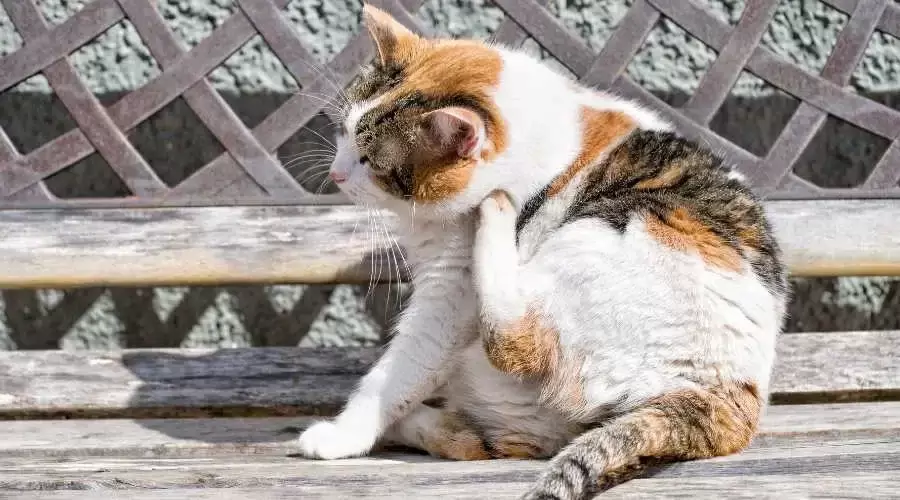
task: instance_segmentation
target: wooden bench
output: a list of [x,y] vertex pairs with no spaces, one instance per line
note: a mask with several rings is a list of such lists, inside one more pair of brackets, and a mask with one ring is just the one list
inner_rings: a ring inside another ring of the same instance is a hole
[[[332,84],[345,85],[372,52],[364,36],[356,36],[322,72],[308,69],[311,58],[279,10],[287,0],[239,1],[239,10],[189,52],[180,47],[148,0],[96,0],[59,26],[48,26],[31,0],[3,1],[26,44],[0,61],[0,92],[41,70],[79,127],[24,155],[0,132],[0,288],[296,283],[368,283],[373,265],[386,266],[385,248],[373,248],[359,226],[369,223],[365,211],[305,192],[278,164],[271,154],[325,106],[298,93],[252,129],[245,127],[203,77],[258,32],[308,92],[333,96]],[[249,348],[245,349],[128,349],[116,352],[0,351],[0,497],[11,499],[172,499],[515,498],[545,466],[539,461],[446,462],[408,453],[381,453],[370,458],[325,462],[295,458],[293,441],[314,416],[334,414],[379,352],[374,349]],[[843,89],[875,29],[900,37],[900,5],[883,0],[826,0],[850,17],[821,75],[808,74],[757,45],[777,1],[749,0],[739,23],[732,27],[688,1],[636,0],[605,47],[596,56],[552,17],[540,0],[496,0],[507,16],[495,37],[514,46],[530,35],[582,80],[646,101],[676,123],[685,134],[705,141],[744,169],[770,201],[766,204],[794,276],[900,276],[900,113]],[[696,498],[897,498],[900,491],[900,331],[854,332],[786,333],[779,338],[771,407],[751,448],[736,456],[663,466],[606,494],[609,499],[681,496]],[[652,26],[665,16],[720,53],[695,95],[682,109],[670,108],[623,76],[623,70]],[[177,186],[164,186],[123,135],[179,95],[224,145],[227,151]],[[110,106],[102,106],[73,71],[66,54],[127,17],[162,68],[160,75]],[[743,67],[803,101],[766,157],[753,155],[709,130],[708,123]],[[830,191],[811,185],[790,170],[828,115],[839,117],[893,142],[859,189]],[[104,157],[137,198],[62,200],[51,194],[43,179],[96,151]],[[413,27],[418,0],[376,2]]]
[[[0,353],[0,418],[9,419],[0,426],[0,490],[11,490],[3,498],[50,498],[208,498],[422,498],[482,498],[488,487],[492,498],[513,498],[539,473],[542,463],[509,461],[450,463],[407,454],[382,454],[372,458],[332,462],[307,461],[292,456],[292,442],[313,415],[333,415],[377,355],[378,349],[249,348],[245,349],[126,350],[117,352],[22,351]],[[270,281],[311,282],[368,280],[364,236],[351,237],[353,225],[366,222],[364,214],[354,208],[223,208],[0,212],[0,274],[3,286],[70,286],[74,284],[193,284]],[[739,456],[662,467],[649,478],[630,482],[607,493],[613,498],[663,495],[676,491],[701,499],[761,494],[854,497],[864,487],[866,498],[896,497],[900,468],[900,331],[787,333],[779,339],[771,408],[751,449]],[[897,274],[900,257],[900,233],[884,227],[900,216],[900,203],[882,201],[772,202],[769,207],[792,269],[804,276],[832,275],[845,268],[854,274]]]

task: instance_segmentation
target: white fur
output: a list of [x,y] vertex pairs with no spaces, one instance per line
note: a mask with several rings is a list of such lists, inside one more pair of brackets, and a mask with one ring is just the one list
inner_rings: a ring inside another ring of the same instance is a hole
[[[579,153],[581,137],[580,110],[583,105],[625,112],[645,129],[668,130],[670,126],[650,111],[608,94],[581,89],[524,53],[498,48],[505,62],[499,85],[493,97],[507,123],[508,147],[489,164],[478,165],[468,187],[452,199],[427,206],[390,197],[375,186],[350,137],[341,137],[332,169],[348,177],[340,188],[359,204],[387,208],[399,215],[402,244],[407,248],[413,272],[414,293],[385,355],[364,379],[342,413],[333,421],[316,424],[300,437],[300,452],[309,457],[334,458],[365,454],[390,427],[392,437],[408,441],[435,422],[433,411],[421,409],[420,402],[437,391],[449,398],[451,406],[476,416],[487,434],[509,428],[544,437],[559,448],[578,432],[576,424],[610,403],[636,403],[671,390],[718,378],[755,382],[765,395],[784,304],[781,298],[772,296],[747,269],[733,273],[708,267],[700,257],[666,248],[640,229],[640,220],[624,236],[594,218],[556,227],[575,192],[565,190],[547,204],[515,243],[515,213],[502,210],[492,199],[481,204],[491,191],[503,189],[517,207],[564,170]],[[541,405],[539,385],[501,373],[490,366],[478,337],[478,309],[496,321],[513,321],[535,302],[557,331],[563,351],[579,353],[585,361],[580,371],[587,406],[574,414]],[[355,122],[374,102],[356,104],[348,115],[347,130],[354,130]],[[476,234],[475,210],[481,203],[480,220]]]

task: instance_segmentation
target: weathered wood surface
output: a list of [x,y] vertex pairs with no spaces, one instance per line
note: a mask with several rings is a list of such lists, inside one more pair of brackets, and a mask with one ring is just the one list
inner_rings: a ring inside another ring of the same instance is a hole
[[[380,280],[396,279],[397,265],[385,256],[392,244],[381,225],[393,225],[393,218],[370,219],[365,210],[350,206],[313,206],[245,207],[7,210],[0,212],[0,288],[57,286],[201,284],[282,282],[325,283],[335,282],[368,283],[373,270],[380,270]],[[900,204],[895,200],[831,200],[827,201],[780,201],[767,204],[792,273],[799,276],[864,275],[900,275],[900,231],[896,231],[895,221],[900,219]],[[377,231],[370,225],[377,219]]]
[[[317,500],[376,499],[438,499],[481,500],[488,498],[495,500],[516,499],[527,487],[528,481],[491,480],[471,481],[451,482],[436,478],[430,483],[396,484],[389,480],[376,484],[358,483],[354,480],[328,485],[317,484],[303,487],[204,489],[170,489],[109,491],[73,491],[9,492],[3,497],[12,500],[37,499],[58,500],[184,500],[284,500],[313,499]],[[597,498],[621,500],[656,498],[676,498],[704,500],[737,499],[769,499],[776,500],[806,498],[875,500],[897,498],[897,480],[878,474],[853,474],[845,476],[834,476],[830,474],[811,474],[807,475],[775,475],[752,477],[729,477],[658,479],[642,479],[626,483]]]
[[[450,462],[414,454],[380,453],[374,457],[326,462],[290,457],[297,432],[310,422],[309,418],[35,421],[6,422],[0,429],[0,489],[10,498],[30,498],[28,491],[39,490],[50,498],[179,498],[226,498],[238,494],[253,498],[419,498],[483,498],[485,491],[497,492],[500,498],[514,498],[546,465],[540,461]],[[864,478],[866,499],[896,493],[900,462],[900,402],[847,404],[775,406],[765,416],[759,436],[745,453],[710,460],[664,465],[651,470],[648,477],[612,490],[611,498],[664,494],[696,498],[763,496],[768,492],[814,496],[852,498],[855,490],[846,486]],[[85,489],[97,496],[79,496]]]
[[[244,349],[155,349],[108,352],[26,351],[0,352],[0,418],[70,416],[93,417],[167,417],[220,415],[241,416],[329,414],[337,410],[380,351],[375,349],[248,348]],[[778,343],[778,354],[773,382],[773,399],[777,402],[814,402],[895,399],[900,393],[900,331],[877,332],[803,333],[782,335]]]
[[[317,417],[269,417],[265,418],[131,419],[42,420],[4,421],[0,427],[0,471],[24,459],[34,459],[48,467],[76,467],[63,460],[83,456],[115,458],[117,464],[128,464],[130,459],[157,458],[175,459],[227,457],[239,453],[246,456],[283,456],[294,452],[293,442],[299,431]],[[779,453],[784,457],[798,456],[831,446],[878,444],[882,438],[900,439],[900,402],[813,405],[778,405],[768,408],[753,448],[743,454],[751,457],[757,448],[766,449],[770,458]],[[336,464],[355,462],[330,462]]]

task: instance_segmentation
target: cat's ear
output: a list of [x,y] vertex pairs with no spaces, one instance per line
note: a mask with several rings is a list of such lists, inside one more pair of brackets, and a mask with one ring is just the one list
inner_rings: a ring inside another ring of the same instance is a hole
[[446,107],[425,114],[426,125],[429,132],[436,145],[446,152],[453,152],[461,158],[471,158],[477,156],[485,145],[486,135],[484,122],[478,113],[462,107]]
[[367,3],[363,7],[363,21],[375,44],[382,65],[387,66],[406,59],[422,39],[404,26],[386,12]]

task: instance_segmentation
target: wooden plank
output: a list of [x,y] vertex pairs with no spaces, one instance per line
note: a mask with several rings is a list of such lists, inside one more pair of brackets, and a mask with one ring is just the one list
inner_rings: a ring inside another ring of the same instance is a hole
[[[320,500],[421,498],[426,499],[484,499],[489,491],[489,499],[517,499],[527,488],[527,481],[488,480],[447,484],[439,478],[429,483],[423,481],[410,484],[398,484],[388,481],[374,485],[359,483],[354,479],[339,484],[272,488],[170,489],[138,490],[9,492],[3,497],[12,500],[34,499],[61,500],[108,500],[112,499],[157,500],[180,499],[205,500],[267,500],[310,499]],[[701,500],[738,499],[831,498],[870,500],[897,498],[896,479],[877,474],[854,474],[838,477],[827,474],[805,475],[774,475],[749,478],[736,477],[691,479],[644,479],[628,482],[603,494],[602,499],[688,498]]]
[[240,416],[310,414],[330,414],[335,412],[352,390],[358,379],[379,355],[376,349],[243,348],[239,349],[144,349],[107,352],[27,351],[0,352],[0,417],[14,418],[53,417],[147,417]]
[[9,210],[0,212],[0,287],[66,287],[90,285],[137,285],[290,282],[319,283],[344,282],[368,282],[374,246],[365,210],[349,207],[206,207],[177,209],[97,209]]
[[[172,208],[0,210],[0,288],[105,285],[152,285],[287,282],[318,283],[368,283],[373,269],[382,269],[380,279],[396,278],[396,271],[389,275],[386,255],[390,245],[383,233],[371,231],[369,217],[363,208],[348,206],[245,206]],[[900,231],[895,231],[894,222],[900,218],[900,202],[887,200],[832,200],[824,201],[774,201],[767,205],[791,270],[796,276],[900,275]],[[385,214],[385,222],[389,227],[395,220]]]
[[786,261],[792,273],[796,276],[900,275],[900,232],[896,228],[896,221],[900,214],[900,200],[821,200],[817,201],[788,201],[768,202],[767,207],[778,238],[783,247]]
[[[125,498],[165,498],[164,491],[204,495],[204,488],[223,496],[238,490],[254,498],[270,493],[307,498],[381,498],[474,495],[490,487],[507,492],[521,491],[546,467],[543,461],[514,461],[452,462],[415,454],[379,453],[374,457],[333,461],[305,460],[289,456],[296,433],[311,419],[272,418],[268,419],[199,419],[155,422],[136,420],[41,421],[8,422],[0,428],[0,491],[18,491],[25,499],[29,490],[57,491],[47,498],[82,498],[76,490],[89,490],[100,498],[112,498],[102,490],[115,490]],[[709,460],[662,465],[651,470],[647,478],[613,490],[614,494],[651,494],[681,485],[677,491],[691,496],[725,492],[736,494],[755,493],[753,481],[779,488],[777,492],[814,493],[844,489],[817,490],[814,482],[805,482],[802,478],[839,478],[851,484],[858,478],[896,478],[900,470],[900,403],[774,406],[764,419],[760,435],[745,453]],[[871,489],[866,485],[866,494],[879,494],[881,485]]]
[[[141,349],[110,352],[28,351],[0,352],[0,418],[105,417],[253,416],[278,415],[330,414],[339,408],[362,375],[378,355],[379,349],[242,348],[238,349]],[[900,395],[900,331],[877,332],[803,333],[780,336],[772,389],[775,403],[798,403],[895,399]]]
[[900,331],[873,331],[868,332],[836,333],[796,333],[781,335],[777,343],[777,360],[773,371],[772,400],[776,403],[808,403],[830,401],[850,401],[892,399],[900,398]]
[[[21,466],[23,459],[36,460],[36,467],[79,467],[59,460],[80,457],[98,457],[114,459],[102,468],[129,467],[129,457],[171,459],[174,467],[183,458],[219,458],[237,454],[258,457],[282,457],[294,451],[293,439],[315,418],[309,417],[272,417],[266,418],[162,419],[32,420],[7,421],[0,425],[0,477],[4,470]],[[783,405],[770,407],[765,415],[753,449],[743,454],[752,458],[758,449],[764,450],[768,457],[796,457],[830,447],[885,444],[896,447],[900,438],[900,402],[818,405]],[[40,458],[48,461],[41,466]]]

